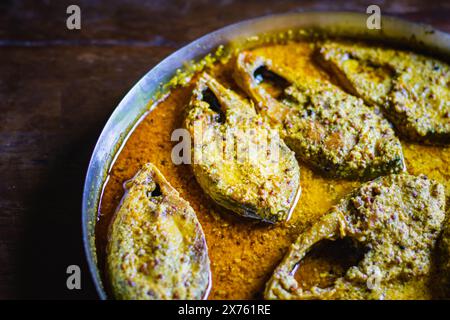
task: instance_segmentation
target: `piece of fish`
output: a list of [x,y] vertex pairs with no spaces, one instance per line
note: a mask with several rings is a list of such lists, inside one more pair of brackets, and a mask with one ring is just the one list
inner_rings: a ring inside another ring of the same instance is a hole
[[411,52],[367,45],[359,43],[337,42],[327,41],[320,48],[319,60],[323,66],[331,71],[349,92],[361,97],[368,103],[382,107],[385,114],[401,135],[408,139],[425,143],[433,143],[442,144],[450,143],[450,66],[442,61]]
[[107,274],[109,278],[115,299],[159,300],[172,299],[203,299],[207,297],[211,283],[210,263],[204,233],[194,211],[188,202],[181,198],[178,193],[167,181],[154,165],[148,163],[137,173],[133,179],[126,182],[126,192],[110,226],[107,249]]
[[[351,95],[328,82],[307,78],[295,78],[293,72],[273,64],[270,60],[247,51],[237,56],[234,78],[239,85],[256,103],[258,110],[274,127],[278,128],[285,142],[296,154],[298,158],[326,175],[335,177],[369,179],[382,175],[403,171],[405,167],[401,144],[387,120],[371,108],[365,105],[362,100]],[[279,93],[275,95],[264,85],[264,77],[277,84]]]
[[300,181],[300,170],[294,154],[279,137],[277,131],[270,128],[256,112],[253,106],[247,101],[231,90],[226,88],[205,72],[199,79],[186,112],[185,125],[194,140],[194,154],[192,166],[195,177],[202,188],[215,202],[239,215],[271,222],[288,221],[301,192]]
[[[384,299],[387,289],[392,290],[401,286],[406,281],[429,275],[431,266],[432,255],[445,215],[445,191],[442,185],[422,175],[418,177],[406,174],[384,176],[363,185],[341,201],[295,241],[267,284],[265,294],[266,299]],[[316,286],[301,288],[294,276],[305,255],[318,243],[323,240],[335,240],[339,238],[349,238],[365,250],[363,257],[356,265],[349,268],[342,277],[338,277],[332,286],[322,288]]]

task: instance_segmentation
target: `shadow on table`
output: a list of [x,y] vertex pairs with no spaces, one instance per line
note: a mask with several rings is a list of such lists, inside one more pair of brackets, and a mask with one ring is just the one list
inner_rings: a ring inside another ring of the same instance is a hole
[[[30,202],[28,207],[26,229],[22,240],[21,255],[18,262],[21,277],[17,294],[18,298],[33,299],[96,299],[97,295],[88,269],[82,242],[81,219],[81,204],[84,179],[90,157],[98,132],[87,135],[75,143],[62,147],[60,152],[52,157],[47,168],[47,176],[36,194],[30,195]],[[66,272],[68,265],[78,265],[81,269],[81,290],[69,290],[65,284],[68,276]]]

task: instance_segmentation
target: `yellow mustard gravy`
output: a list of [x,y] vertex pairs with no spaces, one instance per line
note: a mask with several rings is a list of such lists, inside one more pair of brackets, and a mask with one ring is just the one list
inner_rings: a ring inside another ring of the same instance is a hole
[[[301,180],[302,194],[290,220],[282,224],[272,225],[237,217],[216,205],[206,196],[197,183],[189,165],[174,165],[171,160],[171,151],[176,142],[171,142],[172,131],[182,127],[183,110],[189,100],[193,88],[193,84],[173,89],[166,99],[158,104],[139,124],[126,142],[111,170],[101,201],[96,231],[96,243],[100,269],[104,271],[105,252],[107,237],[107,229],[113,214],[123,195],[123,183],[134,176],[138,169],[147,162],[151,162],[157,166],[169,182],[194,209],[205,233],[211,262],[212,276],[212,286],[209,299],[247,299],[262,298],[265,284],[297,235],[314,222],[342,197],[362,182],[324,178],[301,163]],[[408,171],[415,175],[423,173],[445,185],[448,194],[450,187],[449,181],[450,147],[424,146],[402,141]],[[333,80],[312,61],[313,46],[305,41],[281,45],[271,45],[255,49],[259,53],[303,75]],[[330,274],[340,275],[348,265],[338,254],[348,255],[344,248],[338,249],[331,257],[327,257],[326,249],[309,254],[298,268],[296,277],[300,285],[307,287],[316,284],[323,286],[331,285],[333,280]],[[428,299],[434,297],[429,283],[430,279],[417,279],[405,284],[403,292],[388,293],[387,298],[396,298]],[[232,80],[231,71],[231,63],[213,65],[209,72],[223,83],[236,91],[240,92]]]

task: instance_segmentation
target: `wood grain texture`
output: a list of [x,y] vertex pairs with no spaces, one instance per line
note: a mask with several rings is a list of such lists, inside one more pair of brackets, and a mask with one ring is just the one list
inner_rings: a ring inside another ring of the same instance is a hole
[[[129,89],[141,76],[167,55],[198,37],[228,24],[253,17],[276,13],[316,10],[344,10],[364,12],[369,4],[379,4],[383,13],[430,24],[439,29],[450,32],[450,2],[398,1],[234,1],[230,0],[208,1],[137,1],[45,1],[7,0],[0,3],[0,172],[0,298],[72,299],[81,298],[89,299],[97,297],[86,266],[81,237],[81,200],[82,186],[90,155],[103,126],[114,108]],[[65,27],[66,9],[69,4],[78,4],[82,11],[82,30],[70,31]],[[66,285],[66,266],[76,264],[82,267],[82,290],[67,290]]]

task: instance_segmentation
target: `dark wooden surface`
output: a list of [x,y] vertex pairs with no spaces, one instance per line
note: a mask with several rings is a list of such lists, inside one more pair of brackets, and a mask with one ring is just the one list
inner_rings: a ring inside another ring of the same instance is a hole
[[[369,4],[379,4],[383,13],[430,24],[450,33],[450,2],[418,1],[236,1],[228,0],[206,1],[88,1],[38,1],[2,0],[0,4],[0,258],[0,298],[38,298],[92,299],[97,297],[86,266],[81,237],[81,193],[90,154],[105,122],[121,98],[140,77],[159,61],[178,48],[204,34],[226,25],[243,19],[275,13],[315,10],[348,10],[364,12]],[[78,4],[82,11],[82,30],[70,32],[66,27],[66,9],[69,4]],[[69,291],[66,287],[66,267],[71,264],[81,265],[82,271],[82,289]]]

